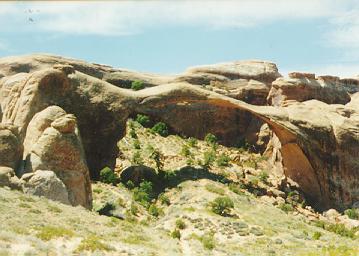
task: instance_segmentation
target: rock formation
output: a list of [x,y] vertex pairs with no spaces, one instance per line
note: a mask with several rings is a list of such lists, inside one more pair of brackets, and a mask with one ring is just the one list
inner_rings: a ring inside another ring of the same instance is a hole
[[[278,139],[281,145],[280,150],[284,173],[298,183],[310,202],[319,209],[348,207],[359,201],[359,180],[357,155],[359,143],[357,95],[359,81],[355,79],[341,79],[325,76],[315,78],[314,74],[292,73],[289,78],[282,78],[274,64],[266,62],[237,62],[193,68],[181,75],[170,77],[162,77],[115,69],[105,66],[52,56],[33,55],[24,57],[6,58],[0,59],[0,71],[4,76],[0,81],[0,103],[3,114],[2,123],[9,122],[19,126],[19,139],[25,144],[24,155],[29,156],[26,167],[32,170],[51,170],[61,179],[68,189],[72,186],[76,187],[83,183],[86,191],[88,179],[85,174],[85,155],[88,162],[92,178],[96,179],[101,168],[114,164],[118,151],[116,143],[125,134],[125,123],[128,117],[140,113],[148,114],[155,120],[163,120],[176,133],[202,138],[208,132],[216,133],[221,143],[230,144],[259,132],[263,122],[267,123]],[[153,87],[136,92],[123,88],[123,81],[144,80],[148,77],[148,85]],[[55,109],[45,109],[54,105],[61,107],[64,112],[73,114],[76,118],[84,149],[84,155],[81,154],[79,138],[74,129],[73,115],[63,115]],[[44,109],[49,112],[54,111],[60,115],[39,122],[39,116]],[[78,183],[66,180],[67,173],[77,173],[82,175]],[[91,197],[81,196],[80,202],[87,204]],[[263,106],[267,98],[272,106]],[[49,152],[60,152],[56,156]],[[71,158],[66,154],[71,152]]]

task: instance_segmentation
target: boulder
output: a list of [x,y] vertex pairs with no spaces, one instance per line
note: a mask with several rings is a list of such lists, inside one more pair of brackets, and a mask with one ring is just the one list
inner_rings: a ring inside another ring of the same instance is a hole
[[20,180],[16,177],[15,172],[12,168],[8,167],[0,166],[0,187],[2,186],[6,186],[11,188],[14,189],[20,189],[21,187]]
[[9,124],[0,124],[0,166],[6,166],[15,169],[19,166],[21,158],[23,148],[21,142],[19,138],[18,128],[16,126]]
[[[68,200],[73,205],[81,205],[87,208],[91,208],[91,187],[88,169],[83,148],[76,124],[76,118],[72,115],[66,114],[60,107],[49,107],[36,115],[30,123],[25,138],[26,146],[24,151],[27,152],[25,168],[27,172],[34,172],[40,170],[49,170],[55,173],[58,178],[65,184],[68,194]],[[57,183],[52,183],[57,186]]]
[[126,168],[125,168],[121,171],[120,176],[122,182],[127,183],[128,181],[132,181],[135,185],[139,185],[142,181],[150,181],[156,184],[160,183],[159,182],[159,178],[155,170],[152,168],[142,165],[137,165],[135,166],[130,166]]
[[36,170],[31,177],[25,177],[29,180],[23,183],[23,189],[24,193],[38,196],[42,196],[52,200],[60,202],[66,204],[70,204],[68,191],[64,184],[57,176],[54,172],[50,171]]

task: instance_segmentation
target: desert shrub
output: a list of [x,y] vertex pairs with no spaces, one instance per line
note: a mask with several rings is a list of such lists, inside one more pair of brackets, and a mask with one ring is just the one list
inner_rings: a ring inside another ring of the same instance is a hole
[[161,152],[157,150],[154,149],[151,154],[150,157],[151,159],[155,161],[156,167],[158,172],[162,171],[164,165],[162,159],[163,161],[163,156]]
[[139,209],[137,205],[135,203],[131,203],[130,210],[131,214],[134,215],[138,215],[139,211]]
[[35,235],[39,238],[44,241],[48,241],[55,238],[64,237],[70,237],[74,236],[74,234],[72,230],[66,229],[62,227],[48,226],[43,226],[38,229],[38,233]]
[[149,206],[150,201],[153,199],[153,187],[152,182],[148,181],[144,181],[140,183],[140,186],[133,189],[133,196],[134,200],[146,207],[150,207]]
[[220,155],[219,155],[216,161],[217,165],[220,167],[224,167],[229,166],[230,159],[226,154],[222,154]]
[[191,147],[196,147],[198,142],[196,138],[191,137],[187,139],[188,145]]
[[185,222],[181,219],[177,219],[175,223],[177,229],[181,229],[182,230],[186,228],[186,226]]
[[107,167],[104,167],[100,172],[100,180],[105,183],[111,184],[115,184],[117,183],[119,179],[117,175],[115,174],[111,168]]
[[148,209],[149,214],[155,217],[157,217],[162,214],[162,209],[161,209],[154,204],[151,204]]
[[282,203],[279,207],[281,210],[287,213],[294,211],[294,209],[292,205],[287,203]]
[[258,176],[259,180],[265,183],[266,183],[269,177],[269,174],[265,171],[261,171]]
[[161,204],[169,206],[167,205],[170,205],[170,200],[168,196],[162,193],[161,193],[158,198],[161,203]]
[[126,187],[131,190],[135,187],[135,186],[133,182],[134,181],[128,180],[126,184]]
[[206,188],[207,191],[221,195],[224,195],[225,193],[224,189],[215,185],[210,183],[211,184],[206,184],[205,188]]
[[313,237],[311,237],[315,240],[319,240],[322,235],[322,233],[317,231],[313,234]]
[[75,253],[78,253],[84,251],[89,251],[93,252],[98,251],[110,251],[115,249],[112,247],[102,242],[100,237],[93,235],[90,236],[82,240],[80,244],[75,251]]
[[333,224],[327,223],[329,224],[325,225],[325,229],[331,232],[333,232],[341,236],[353,238],[355,237],[355,232],[357,231],[355,228],[351,229],[346,228],[345,225],[340,223],[341,224],[335,223],[337,224]]
[[134,128],[130,128],[130,133],[129,133],[131,138],[137,139],[137,137],[136,130]]
[[209,168],[213,163],[216,159],[216,155],[214,151],[212,150],[204,152],[203,157],[203,162],[202,164],[204,168]]
[[348,209],[344,211],[344,214],[348,216],[351,219],[359,220],[357,219],[359,219],[359,215],[358,210],[354,209]]
[[210,204],[211,206],[212,212],[224,216],[229,214],[231,209],[235,208],[234,207],[234,203],[233,202],[229,197],[225,196],[223,197],[218,197]]
[[208,234],[204,234],[201,238],[200,236],[200,240],[205,249],[212,250],[215,248],[215,244],[214,235],[213,233],[206,233]]
[[244,194],[241,189],[240,184],[236,184],[232,182],[231,184],[230,182],[228,186],[231,191],[239,195],[244,195]]
[[213,144],[217,143],[217,137],[213,134],[210,133],[206,134],[206,135],[204,139],[209,145],[213,145]]
[[145,88],[143,81],[137,80],[136,80],[132,82],[131,85],[131,89],[137,91]]
[[136,138],[133,142],[133,147],[136,149],[141,149],[141,145],[139,140],[137,139]]
[[140,152],[137,150],[133,155],[131,161],[132,164],[137,165],[141,165],[143,164],[143,160]]
[[169,135],[169,133],[168,128],[166,124],[162,122],[159,122],[155,124],[151,129],[153,132],[157,133],[162,136],[165,137]]
[[148,127],[149,126],[151,122],[149,117],[147,115],[137,114],[136,118],[135,120],[144,127]]
[[175,239],[180,239],[181,237],[180,231],[177,229],[176,229],[171,233],[171,237]]
[[187,145],[183,145],[181,151],[181,155],[185,156],[183,157],[187,157],[191,156],[191,152],[188,146]]

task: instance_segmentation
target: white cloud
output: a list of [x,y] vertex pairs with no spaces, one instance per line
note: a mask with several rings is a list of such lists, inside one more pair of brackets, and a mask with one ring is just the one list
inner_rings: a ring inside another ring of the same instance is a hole
[[[0,13],[0,21],[2,25],[0,29],[15,25],[30,29],[36,28],[41,30],[73,34],[123,35],[137,33],[151,26],[164,25],[176,25],[205,26],[211,28],[236,27],[246,27],[279,20],[331,17],[341,10],[345,10],[347,4],[339,4],[334,0],[303,0],[299,1],[277,0],[239,0],[237,1],[122,1],[116,2],[112,1],[106,2],[63,2],[7,3]],[[33,19],[31,26],[21,24],[29,18]]]

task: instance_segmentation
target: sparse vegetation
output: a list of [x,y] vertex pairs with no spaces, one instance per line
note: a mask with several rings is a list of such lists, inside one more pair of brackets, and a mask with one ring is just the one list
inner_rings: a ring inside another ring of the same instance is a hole
[[37,237],[44,241],[48,241],[55,238],[63,237],[68,238],[74,236],[74,232],[73,231],[62,227],[54,226],[44,226],[38,228],[38,231],[36,235]]
[[266,183],[269,177],[269,174],[265,171],[261,171],[258,176],[259,180],[265,183]]
[[162,213],[162,209],[158,208],[155,204],[151,204],[148,209],[149,214],[155,217],[156,217],[160,216],[163,212]]
[[280,204],[279,208],[283,211],[287,213],[294,211],[294,209],[292,205],[287,203],[283,203],[281,204]]
[[229,197],[225,196],[223,197],[218,197],[210,204],[211,206],[212,211],[217,214],[224,216],[229,215],[230,211],[234,208],[234,202]]
[[198,140],[195,138],[191,137],[187,139],[188,145],[191,147],[196,147],[198,143]]
[[161,193],[158,198],[161,203],[161,204],[169,206],[170,204],[170,200],[168,196],[166,194],[162,193]]
[[100,172],[100,180],[105,183],[110,184],[111,184],[115,185],[119,180],[118,176],[114,173],[112,169],[108,167],[104,167]]
[[92,235],[82,240],[80,244],[75,251],[77,253],[79,253],[85,251],[95,252],[96,251],[111,251],[115,249],[112,247],[102,242],[100,237],[93,235]]
[[139,150],[136,150],[133,155],[131,161],[132,164],[137,165],[142,165],[143,163],[143,159]]
[[198,239],[202,242],[202,243],[205,249],[212,250],[215,248],[215,243],[214,234],[212,233],[207,233],[205,234]]
[[225,193],[224,189],[219,187],[220,186],[215,185],[211,183],[209,185],[208,183],[205,187],[207,191],[208,190],[210,192],[215,193],[220,195],[224,195]]
[[322,233],[317,231],[313,234],[313,237],[311,237],[315,240],[319,240],[322,235]]
[[133,144],[134,149],[141,149],[141,145],[139,140],[138,139],[134,139]]
[[132,82],[131,85],[131,89],[137,91],[145,88],[145,86],[143,82],[144,81],[136,80]]

